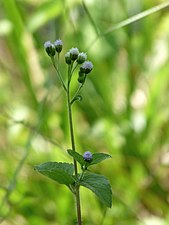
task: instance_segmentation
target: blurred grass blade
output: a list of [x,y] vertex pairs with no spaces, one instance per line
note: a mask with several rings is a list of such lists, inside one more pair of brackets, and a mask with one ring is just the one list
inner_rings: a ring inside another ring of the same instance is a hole
[[37,101],[36,96],[30,75],[29,65],[27,56],[27,52],[24,46],[25,42],[26,42],[25,37],[27,37],[28,33],[26,32],[25,25],[16,2],[11,0],[5,0],[7,1],[3,1],[4,5],[4,12],[5,12],[8,19],[11,23],[11,25],[13,29],[8,38],[8,42],[16,60],[17,66],[20,71],[22,75],[22,78],[29,93],[31,97],[31,101],[34,107],[37,107]]
[[61,15],[63,6],[61,1],[50,1],[41,6],[32,16],[28,22],[28,27],[31,32],[34,32],[50,20],[56,18],[60,13]]
[[104,32],[101,36],[111,33],[111,32],[119,29],[126,26],[143,18],[150,15],[163,9],[169,7],[169,1],[165,1],[167,2],[164,2],[158,5],[153,7],[138,14],[127,19],[112,26]]
[[88,9],[86,5],[84,0],[82,0],[82,3],[84,10],[86,13],[95,31],[98,36],[99,36],[99,32],[100,33],[97,26],[96,26],[95,22]]

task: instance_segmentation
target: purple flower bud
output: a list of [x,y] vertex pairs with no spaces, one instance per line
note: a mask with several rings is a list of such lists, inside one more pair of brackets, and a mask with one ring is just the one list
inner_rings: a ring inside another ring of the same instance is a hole
[[92,160],[92,153],[90,151],[86,151],[83,155],[83,159],[88,162],[91,162]]
[[54,44],[53,44],[49,41],[48,41],[44,43],[44,47],[47,53],[50,57],[53,57],[55,54],[55,48]]
[[89,61],[85,61],[81,67],[80,66],[80,71],[86,74],[90,73],[92,71],[93,67],[93,66],[92,62]]
[[77,59],[79,54],[79,52],[78,48],[72,48],[68,51],[70,52],[70,57],[72,61],[73,59],[73,61]]
[[55,46],[56,51],[59,53],[62,51],[63,46],[63,42],[59,39],[57,40],[56,40],[54,44]]
[[86,53],[81,52],[81,54],[80,52],[76,61],[78,61],[76,62],[80,64],[86,61],[87,57]]

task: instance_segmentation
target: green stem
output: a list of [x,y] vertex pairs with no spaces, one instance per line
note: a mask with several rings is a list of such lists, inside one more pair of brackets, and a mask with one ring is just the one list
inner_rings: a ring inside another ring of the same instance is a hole
[[74,102],[80,91],[83,86],[84,82],[83,84],[81,84],[78,88],[71,101],[71,104]]
[[84,176],[85,172],[84,169],[80,175],[79,180],[82,180]]
[[73,74],[78,65],[77,61],[73,69],[72,70],[71,74]]
[[60,81],[65,91],[67,92],[67,90],[65,84],[61,75],[55,63],[54,58],[55,57],[51,57],[52,63],[54,67],[55,68],[58,75]]
[[[71,140],[72,150],[75,151],[75,146],[74,133],[73,124],[72,115],[72,111],[70,99],[70,92],[69,87],[68,85],[67,94],[67,98],[68,110],[69,124],[70,130],[70,134]],[[74,160],[75,170],[75,174],[77,177],[77,164],[76,160]]]
[[[70,133],[72,149],[74,151],[76,151],[74,135],[73,122],[72,115],[72,111],[70,95],[70,83],[71,79],[68,80],[67,93],[67,97],[68,113],[69,121]],[[76,188],[75,193],[76,203],[77,217],[78,225],[82,225],[81,216],[81,211],[80,198],[80,194],[79,185],[77,185]],[[74,165],[76,179],[78,177],[77,162],[74,158]],[[69,76],[71,74],[68,74],[68,78]]]
[[[69,81],[68,82],[70,83],[72,76],[74,72],[78,65],[78,63],[75,64],[75,66],[73,61],[69,66],[68,69],[69,70],[68,73],[68,77]],[[73,66],[74,64],[74,68]]]

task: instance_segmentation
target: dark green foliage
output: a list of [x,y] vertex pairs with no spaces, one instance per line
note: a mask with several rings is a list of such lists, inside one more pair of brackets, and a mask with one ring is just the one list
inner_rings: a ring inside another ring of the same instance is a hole
[[35,169],[40,173],[56,181],[61,184],[69,185],[74,183],[75,181],[73,177],[74,169],[74,165],[72,164],[57,162],[48,162],[35,166]]
[[112,204],[112,192],[110,184],[106,177],[102,176],[104,175],[97,174],[90,172],[86,172],[83,177],[80,181],[80,184],[85,187],[89,189],[94,192],[102,203],[106,205],[106,206],[111,208]]
[[67,150],[67,151],[69,155],[70,155],[82,165],[80,166],[83,166],[85,162],[82,155],[77,152],[74,151],[70,149]]
[[109,154],[101,153],[94,153],[92,156],[93,158],[91,163],[89,164],[91,165],[99,163],[107,159],[112,158]]

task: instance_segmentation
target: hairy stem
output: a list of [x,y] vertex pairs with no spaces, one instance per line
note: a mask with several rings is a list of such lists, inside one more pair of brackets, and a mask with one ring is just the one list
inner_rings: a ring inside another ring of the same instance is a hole
[[[67,94],[67,100],[68,110],[69,124],[70,130],[70,134],[72,149],[74,151],[76,151],[74,135],[73,123],[72,114],[72,109],[70,95],[70,80],[68,81]],[[80,193],[79,186],[76,186],[75,194],[76,202],[77,218],[78,223],[76,224],[81,225],[82,225],[81,216],[81,212],[80,197]],[[78,175],[77,165],[77,161],[74,159],[75,176],[77,177]]]

